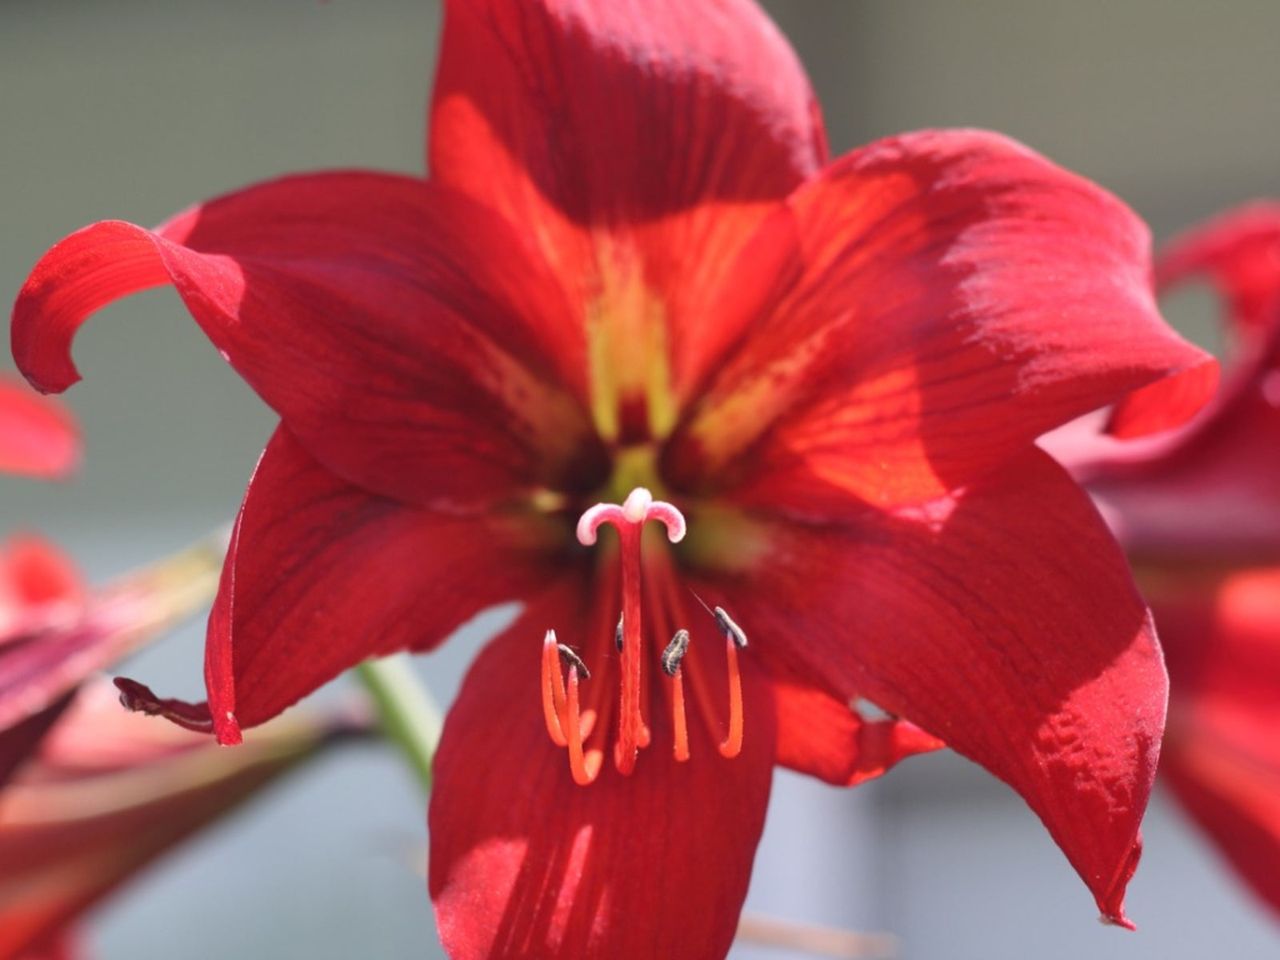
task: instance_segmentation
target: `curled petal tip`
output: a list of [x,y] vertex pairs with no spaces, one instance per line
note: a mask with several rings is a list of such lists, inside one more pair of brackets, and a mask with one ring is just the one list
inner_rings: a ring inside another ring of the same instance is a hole
[[151,716],[160,716],[185,729],[201,733],[217,732],[219,743],[239,743],[241,738],[238,725],[229,711],[223,723],[214,722],[207,703],[195,704],[180,700],[159,697],[146,685],[125,677],[115,677],[113,682],[120,694],[120,702],[128,710]]
[[1123,914],[1123,912],[1119,912],[1115,914],[1103,914],[1099,916],[1099,922],[1106,926],[1116,926],[1131,931],[1136,931],[1136,925]]

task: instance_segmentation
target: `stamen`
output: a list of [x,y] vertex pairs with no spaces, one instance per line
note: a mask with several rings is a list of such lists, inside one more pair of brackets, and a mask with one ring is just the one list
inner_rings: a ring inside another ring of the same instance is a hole
[[715,620],[724,635],[732,640],[741,649],[747,648],[748,643],[746,634],[738,624],[734,621],[723,607],[717,606],[712,608],[694,591],[690,588],[690,592],[698,602]]
[[681,629],[677,631],[661,655],[661,665],[668,677],[675,677],[679,670],[681,663],[688,649],[690,637],[688,630]]
[[568,746],[561,721],[567,705],[567,699],[560,670],[559,647],[554,630],[548,630],[545,635],[542,659],[542,700],[545,724],[552,741],[558,746]]
[[661,663],[664,671],[671,680],[672,713],[674,734],[673,755],[676,762],[686,762],[690,756],[684,698],[683,678],[681,672],[681,664],[689,645],[689,634],[687,630],[681,629],[676,632],[661,656]]
[[572,669],[576,668],[581,679],[585,680],[590,679],[590,672],[578,654],[569,647],[563,644],[557,644],[558,653],[561,660],[566,667]]
[[745,632],[721,606],[709,607],[696,592],[689,590],[700,605],[712,615],[726,639],[726,651],[730,705],[729,728],[728,734],[719,746],[720,753],[727,758],[735,757],[741,752],[744,733],[743,705],[738,650],[747,648],[747,638]]
[[568,730],[568,749],[571,773],[576,784],[584,786],[593,782],[599,774],[602,761],[602,753],[598,750],[593,750],[584,755],[583,744],[584,734],[580,722],[579,679],[577,666],[572,664],[569,668],[567,691],[567,712],[566,723]]
[[730,705],[729,730],[727,737],[719,746],[720,754],[727,758],[734,758],[741,752],[744,732],[743,703],[738,655],[738,646],[732,636],[726,636],[726,652],[728,672],[728,681]]
[[746,649],[748,642],[745,633],[739,625],[734,622],[727,612],[721,606],[715,606],[713,612],[714,618],[727,638],[731,640],[740,649]]
[[672,691],[672,706],[674,737],[673,753],[674,759],[678,762],[686,762],[690,757],[688,734],[685,710],[683,679],[682,674],[678,670],[671,679]]
[[627,497],[623,504],[597,504],[583,513],[577,525],[577,538],[585,546],[595,545],[600,525],[610,523],[617,529],[621,543],[623,609],[614,643],[620,642],[622,678],[618,735],[614,751],[615,766],[623,775],[633,772],[638,750],[648,745],[651,737],[642,713],[641,652],[641,535],[644,523],[652,519],[664,523],[669,541],[674,543],[682,539],[686,532],[685,520],[679,510],[671,504],[655,500],[647,489],[637,486]]
[[[571,647],[558,643],[552,630],[544,639],[542,700],[547,729],[554,742],[567,747],[573,779],[580,785],[591,784],[601,773],[605,745],[588,750],[583,746],[595,727],[610,729],[613,702],[619,705],[613,754],[615,767],[625,776],[634,770],[639,750],[650,744],[651,732],[644,719],[649,710],[649,694],[657,685],[642,683],[643,612],[657,618],[649,629],[668,630],[683,617],[677,582],[665,551],[651,558],[648,566],[642,566],[641,551],[644,524],[650,520],[662,521],[669,541],[678,543],[686,533],[685,519],[674,505],[654,500],[648,489],[635,488],[621,504],[597,504],[583,513],[577,525],[577,539],[586,546],[596,543],[600,526],[609,522],[619,534],[619,551],[622,607],[614,632],[614,644],[620,655],[621,688],[618,701],[593,699],[596,709],[582,710],[580,684],[591,676],[585,662]],[[741,754],[744,737],[744,704],[738,650],[747,648],[747,634],[722,607],[710,607],[695,595],[725,638],[729,706],[728,729],[717,750],[727,759]],[[691,759],[683,668],[690,646],[690,631],[679,628],[661,653],[660,665],[665,676],[671,709],[674,759],[680,763]],[[714,739],[721,730],[704,677],[693,669],[694,696]],[[646,571],[655,578],[661,601],[650,610],[644,606],[641,575]],[[607,607],[598,606],[591,632],[607,629]]]

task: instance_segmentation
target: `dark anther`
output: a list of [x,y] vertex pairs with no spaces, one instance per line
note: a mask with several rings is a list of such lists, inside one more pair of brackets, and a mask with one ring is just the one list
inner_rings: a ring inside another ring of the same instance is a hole
[[739,649],[747,648],[747,638],[744,632],[722,607],[716,606],[713,611],[714,618],[727,638],[731,639]]
[[620,615],[618,623],[615,630],[615,647],[620,654],[623,650],[624,634],[624,624],[623,615]]
[[688,649],[690,638],[688,630],[681,629],[676,632],[670,642],[661,654],[661,667],[668,677],[674,677],[679,670],[683,659]]
[[576,668],[580,679],[586,680],[590,678],[590,672],[583,661],[575,651],[563,644],[557,644],[557,648],[562,662],[567,668]]

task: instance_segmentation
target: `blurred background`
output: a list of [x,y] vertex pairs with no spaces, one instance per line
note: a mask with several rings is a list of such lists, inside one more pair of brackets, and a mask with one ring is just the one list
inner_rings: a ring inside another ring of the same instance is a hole
[[[426,99],[438,37],[440,4],[426,0],[228,0],[215,4],[185,0],[3,0],[0,14],[0,294],[10,299],[45,246],[84,223],[113,216],[152,224],[191,202],[288,170],[350,166],[420,171]],[[1158,238],[1246,198],[1280,193],[1279,4],[1265,0],[1218,5],[1172,0],[1056,4],[775,0],[766,4],[801,53],[825,108],[834,152],[904,129],[943,125],[982,126],[1007,132],[1118,193],[1148,219]],[[913,759],[882,782],[844,793],[780,773],[748,903],[751,912],[860,930],[895,932],[905,958],[1064,958],[1275,957],[1280,928],[1260,912],[1170,805],[1157,798],[1146,826],[1146,853],[1128,899],[1138,934],[1098,926],[1091,897],[1036,820],[1010,791],[964,760],[948,755]],[[158,866],[97,915],[89,943],[106,960],[212,959],[232,956],[335,960],[440,956],[420,872],[425,840],[423,803],[394,758],[368,749],[333,755]],[[274,419],[221,361],[167,289],[139,295],[99,314],[76,343],[84,381],[67,396],[86,434],[86,466],[72,482],[49,487],[0,476],[0,531],[37,527],[65,544],[98,580],[181,545],[231,517]],[[200,695],[200,632],[194,628],[130,665],[129,672],[168,693]],[[419,665],[436,695],[447,703],[476,644],[503,619],[498,612]],[[1169,305],[1174,321],[1203,341],[1211,301],[1193,294]],[[743,960],[802,955],[745,946],[733,954]]]

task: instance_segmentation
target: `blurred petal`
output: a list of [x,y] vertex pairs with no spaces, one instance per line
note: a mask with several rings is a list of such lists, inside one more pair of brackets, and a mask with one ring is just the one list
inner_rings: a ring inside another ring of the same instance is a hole
[[38,628],[0,646],[0,743],[0,753],[26,751],[39,739],[28,735],[40,723],[32,719],[51,710],[90,675],[125,656],[201,608],[212,598],[222,553],[222,538],[215,538],[122,576],[91,595],[83,605],[61,608],[58,616],[45,618]]
[[35,752],[41,742],[71,702],[74,694],[67,694],[44,709],[0,730],[0,789],[4,786],[17,769]]
[[691,760],[682,764],[672,760],[670,720],[661,708],[650,714],[654,746],[640,754],[634,774],[625,778],[606,762],[597,781],[584,788],[573,783],[563,750],[553,745],[543,724],[538,679],[543,632],[552,624],[593,663],[605,667],[588,682],[616,696],[605,648],[612,650],[612,636],[590,634],[584,581],[575,576],[540,598],[518,622],[480,653],[448,718],[436,763],[430,814],[430,887],[442,940],[454,960],[530,957],[582,960],[692,960],[725,955],[734,935],[764,817],[772,775],[774,743],[767,681],[754,669],[744,675],[747,729],[742,753],[732,760],[719,757],[713,736],[691,716]]
[[1171,241],[1157,259],[1157,281],[1162,291],[1200,277],[1212,282],[1227,304],[1229,321],[1245,330],[1270,329],[1280,323],[1280,201],[1258,201],[1232,210],[1190,230]]
[[[1200,273],[1214,278],[1228,304],[1227,319],[1239,332],[1226,378],[1213,400],[1184,428],[1151,440],[1079,447],[1068,463],[1099,501],[1129,552],[1146,560],[1176,557],[1195,560],[1209,550],[1220,560],[1255,562],[1280,557],[1280,376],[1280,205],[1257,204],[1226,215],[1174,242],[1162,263],[1169,283]],[[1112,433],[1116,418],[1134,412],[1155,422],[1180,404],[1175,380],[1134,393],[1112,414]]]
[[300,716],[267,731],[239,751],[223,751],[204,738],[121,711],[108,685],[84,691],[40,754],[0,796],[0,957],[22,956],[23,951],[64,933],[68,925],[125,880],[175,844],[223,814],[329,742],[348,724]]
[[298,176],[260,184],[198,206],[153,231],[115,220],[91,225],[57,243],[37,264],[13,307],[13,352],[22,371],[44,391],[64,390],[80,377],[68,353],[76,330],[91,313],[121,296],[170,282],[221,354],[282,417],[311,453],[339,476],[375,492],[417,503],[436,499],[483,500],[540,482],[552,485],[591,482],[592,447],[584,405],[585,350],[580,329],[554,279],[529,256],[519,235],[484,208],[450,191],[408,177],[354,172]]
[[761,228],[720,299],[727,318],[703,330],[718,342],[705,351],[722,355],[666,463],[690,484],[710,475],[722,483],[762,475],[775,497],[804,502],[792,475],[813,475],[864,500],[887,506],[922,502],[970,481],[1019,451],[1044,432],[1162,376],[1215,364],[1211,357],[1177,337],[1156,312],[1150,281],[1149,240],[1143,223],[1117,199],[1008,139],[980,131],[938,131],[904,135],[857,150],[796,191],[783,211]]
[[29,634],[45,623],[64,621],[68,615],[79,615],[85,599],[85,586],[77,568],[68,556],[47,540],[34,534],[15,535],[0,546],[0,646]]
[[1265,567],[1215,573],[1206,569],[1154,572],[1144,580],[1168,655],[1171,686],[1169,728],[1161,765],[1161,776],[1250,887],[1275,910],[1280,912],[1280,741],[1275,732],[1280,729],[1280,567]]
[[1210,553],[1222,560],[1238,561],[1280,557],[1280,373],[1276,373],[1271,388],[1264,382],[1206,413],[1206,419],[1170,437],[1166,444],[1114,450],[1075,470],[1105,511],[1121,541],[1134,557],[1196,560]]
[[980,482],[917,508],[886,513],[834,496],[825,496],[826,522],[802,524],[755,514],[719,563],[738,563],[738,584],[722,571],[722,589],[739,622],[750,625],[758,655],[770,664],[781,658],[822,676],[848,698],[862,695],[942,740],[1013,786],[1030,803],[1094,894],[1105,918],[1124,924],[1123,893],[1138,857],[1137,831],[1153,781],[1164,719],[1166,678],[1150,617],[1134,587],[1124,558],[1088,499],[1046,454],[1032,450]]
[[62,477],[75,468],[79,461],[80,443],[78,432],[70,416],[61,405],[38,395],[29,387],[0,376],[0,473],[18,473],[41,477]]
[[1163,782],[1171,788],[1193,820],[1206,833],[1242,880],[1274,911],[1280,912],[1280,805],[1275,801],[1280,794],[1280,762],[1273,755],[1261,757],[1236,743],[1233,730],[1203,725],[1167,739],[1162,770]]

